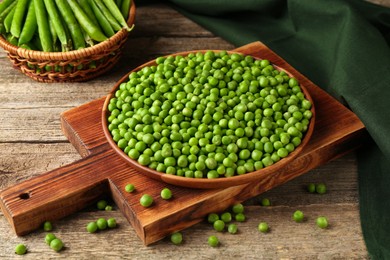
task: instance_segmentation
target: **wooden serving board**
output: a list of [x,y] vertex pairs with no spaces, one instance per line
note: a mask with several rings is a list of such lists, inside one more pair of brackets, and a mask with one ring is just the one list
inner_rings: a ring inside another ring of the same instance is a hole
[[[359,147],[368,136],[364,126],[357,116],[294,69],[281,58],[260,42],[256,42],[237,49],[235,51],[266,59],[294,74],[300,82],[304,82],[313,99],[316,109],[316,119],[315,128],[310,141],[294,161],[281,170],[252,183],[221,189],[192,189],[174,186],[149,178],[135,171],[114,152],[105,139],[102,128],[101,113],[104,97],[65,112],[61,115],[62,131],[84,159],[43,174],[3,190],[0,194],[0,207],[17,235],[23,235],[37,229],[47,220],[53,221],[71,214],[95,202],[103,196],[110,196],[131,224],[146,246],[175,231],[181,230],[201,221],[208,213],[221,211],[235,203],[243,201],[260,194],[276,186],[284,183],[312,169]],[[151,208],[143,208],[139,203],[139,198],[145,193],[152,195],[155,201]],[[173,193],[173,199],[167,201],[160,199],[160,191],[165,187],[169,187]],[[135,193],[125,193],[124,188],[127,183],[133,183],[136,187]]]

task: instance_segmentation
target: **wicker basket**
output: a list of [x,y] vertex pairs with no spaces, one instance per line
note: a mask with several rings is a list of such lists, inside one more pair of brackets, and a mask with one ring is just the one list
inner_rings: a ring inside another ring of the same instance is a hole
[[[46,52],[24,49],[11,44],[0,35],[0,45],[6,52],[14,67],[26,75],[35,80],[41,82],[75,82],[86,81],[96,77],[110,70],[120,58],[120,54],[129,34],[128,30],[122,29],[107,40],[90,47],[78,50],[66,52]],[[133,0],[127,23],[131,27],[134,23],[136,7]]]

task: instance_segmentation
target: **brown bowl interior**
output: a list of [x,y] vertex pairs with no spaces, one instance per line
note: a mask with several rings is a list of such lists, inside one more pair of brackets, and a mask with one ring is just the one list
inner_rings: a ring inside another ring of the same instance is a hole
[[[156,65],[155,61],[153,60],[138,67],[131,71],[119,80],[112,89],[106,98],[104,104],[102,111],[102,121],[104,134],[109,144],[120,157],[140,173],[152,178],[168,183],[179,186],[191,188],[208,189],[214,188],[212,189],[224,188],[232,186],[240,185],[252,182],[258,182],[262,179],[279,171],[288,166],[288,164],[298,156],[309,141],[314,129],[315,115],[314,103],[310,95],[305,86],[300,85],[305,96],[312,104],[311,110],[313,115],[310,121],[309,126],[304,136],[300,145],[286,157],[272,165],[259,170],[241,175],[236,175],[232,177],[223,177],[214,179],[200,178],[191,178],[179,176],[158,172],[150,168],[141,165],[136,161],[128,157],[117,145],[113,140],[107,124],[108,110],[108,105],[111,98],[115,95],[115,91],[119,88],[120,84],[128,81],[128,77],[131,72],[139,70],[146,66]],[[205,52],[205,50],[199,50],[195,51],[189,51],[172,54],[172,56],[180,55],[185,56],[191,53],[201,52]],[[286,72],[290,77],[295,76],[286,70],[273,64],[276,69]],[[238,53],[233,51],[228,51],[228,53]],[[260,59],[262,58],[253,56],[255,58]]]

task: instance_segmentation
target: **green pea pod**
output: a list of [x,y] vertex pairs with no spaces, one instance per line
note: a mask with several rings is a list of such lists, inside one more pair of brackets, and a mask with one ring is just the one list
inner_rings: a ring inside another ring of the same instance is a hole
[[89,4],[91,5],[92,9],[96,16],[98,20],[100,26],[107,37],[110,37],[115,34],[115,33],[111,25],[103,14],[97,6],[95,2],[93,0],[89,0]]
[[114,0],[103,0],[104,3],[109,10],[113,16],[122,27],[129,31],[130,31],[130,29],[121,12],[117,5],[115,4]]
[[49,16],[49,24],[50,32],[52,36],[53,45],[53,49],[55,49],[54,46],[56,45],[58,38],[58,36],[54,26],[54,22],[50,18]]
[[16,7],[15,13],[13,17],[11,26],[10,30],[11,34],[18,38],[19,38],[21,33],[22,29],[23,22],[25,18],[25,13],[26,15],[29,4],[30,0],[18,0]]
[[6,17],[12,10],[16,5],[17,3],[17,1],[14,2],[7,6],[5,10],[2,10],[4,11],[0,13],[0,23],[2,23]]
[[69,45],[69,41],[63,25],[61,21],[59,12],[55,3],[53,0],[44,0],[45,5],[49,16],[49,19],[52,24],[54,31],[52,34],[55,33],[61,43],[61,46],[64,51],[69,51],[70,49]]
[[79,22],[82,27],[92,39],[96,41],[101,42],[107,39],[107,38],[103,33],[98,26],[94,25],[92,21],[86,14],[82,9],[76,0],[68,0],[68,2],[76,18]]
[[0,14],[5,10],[12,4],[16,2],[15,0],[5,0],[1,2],[0,5]]
[[28,43],[33,37],[33,36],[37,29],[37,21],[36,17],[34,1],[30,1],[29,5],[26,18],[18,43],[18,45],[22,45]]
[[34,1],[34,5],[37,22],[39,38],[42,48],[43,51],[48,52],[52,52],[53,48],[52,37],[50,32],[48,15],[46,11],[46,9],[43,0],[32,0]]
[[122,27],[121,26],[116,20],[109,10],[104,4],[102,0],[93,0],[99,8],[111,25],[115,32],[116,31],[120,31]]
[[70,2],[71,1],[61,0],[55,0],[55,1],[60,12],[68,28],[71,35],[72,40],[74,49],[79,50],[77,49],[85,48],[85,43],[81,28],[75,16],[76,15],[71,7]]
[[91,5],[89,4],[88,0],[80,0],[78,1],[81,7],[88,16],[96,26],[99,26],[99,23],[97,18],[96,15],[92,9]]
[[34,36],[31,42],[32,42],[35,47],[36,47],[35,50],[43,51],[43,49],[39,35],[35,34],[37,35],[34,35]]
[[63,28],[64,28],[67,40],[67,45],[65,46],[61,44],[61,48],[63,52],[67,51],[71,51],[73,48],[73,44],[71,34],[67,25],[66,24],[65,20],[63,18],[61,14],[60,17],[59,16]]
[[6,30],[4,24],[0,23],[0,34],[6,34]]
[[11,31],[10,30],[12,22],[13,17],[16,9],[15,7],[15,5],[5,18],[4,21],[4,26],[7,33]]
[[130,8],[131,4],[131,0],[123,0],[121,6],[120,5],[121,11],[121,12],[125,20],[127,21],[129,17]]

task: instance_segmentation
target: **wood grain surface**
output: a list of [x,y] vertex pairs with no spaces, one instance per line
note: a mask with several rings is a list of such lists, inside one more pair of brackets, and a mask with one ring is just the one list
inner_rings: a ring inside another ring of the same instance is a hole
[[[352,153],[315,169],[304,175],[246,202],[247,221],[239,224],[239,233],[235,235],[220,233],[221,248],[210,248],[207,244],[207,236],[217,234],[208,223],[203,222],[183,231],[184,243],[180,246],[174,246],[166,239],[145,248],[131,226],[127,225],[126,220],[115,205],[112,212],[99,211],[90,207],[54,223],[55,228],[53,232],[65,242],[65,249],[60,253],[53,252],[44,242],[44,232],[39,230],[23,237],[17,237],[0,211],[0,259],[21,259],[13,253],[15,245],[19,243],[26,243],[29,252],[23,259],[48,259],[57,258],[80,259],[229,259],[239,257],[246,259],[362,259],[368,258],[361,232],[358,206],[356,158]],[[138,9],[136,29],[129,40],[123,57],[111,72],[94,80],[84,83],[62,84],[44,84],[35,82],[12,68],[4,52],[0,50],[0,190],[70,163],[82,158],[67,140],[61,131],[59,115],[65,111],[106,95],[116,81],[129,70],[159,55],[192,49],[233,49],[235,46],[210,33],[164,4],[152,4]],[[89,235],[85,230],[85,224],[100,217],[115,217],[119,224],[117,229]],[[324,195],[308,194],[304,188],[307,183],[327,183],[328,193]],[[329,229],[321,230],[314,225],[314,219],[321,214],[327,216],[330,223]],[[291,214],[297,209],[302,210],[308,218],[301,225],[291,221]],[[272,231],[267,234],[260,234],[256,229],[258,223],[263,220],[268,221]],[[259,207],[260,198],[268,197],[272,203],[271,207]],[[390,7],[389,0],[376,1]]]

